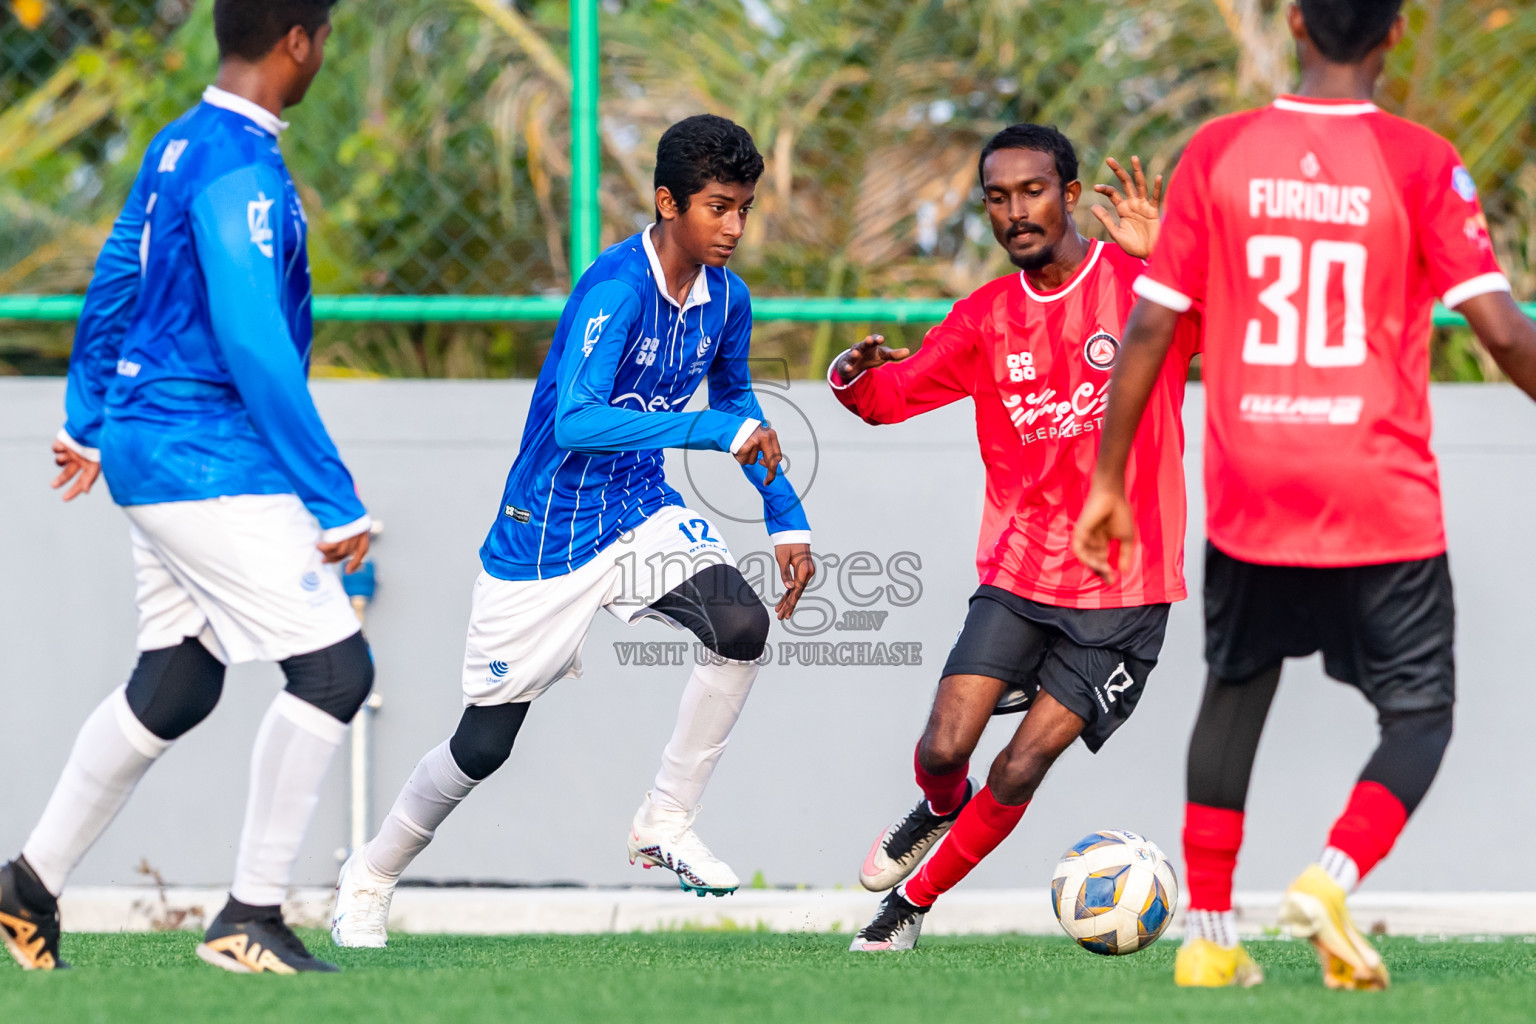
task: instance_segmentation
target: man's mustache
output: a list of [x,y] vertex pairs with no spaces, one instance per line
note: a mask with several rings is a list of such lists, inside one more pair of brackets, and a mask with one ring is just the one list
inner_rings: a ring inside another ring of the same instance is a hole
[[1042,227],[1026,222],[1015,226],[1009,229],[1007,236],[1010,240],[1024,234],[1035,234],[1044,235],[1046,232]]

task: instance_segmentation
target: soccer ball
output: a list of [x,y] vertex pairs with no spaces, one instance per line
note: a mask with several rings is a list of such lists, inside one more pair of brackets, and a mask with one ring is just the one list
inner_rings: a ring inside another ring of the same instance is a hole
[[1100,955],[1125,955],[1147,947],[1161,935],[1170,922],[1178,897],[1178,881],[1171,865],[1157,845],[1139,834],[1116,830],[1103,830],[1086,836],[1067,851],[1056,868],[1052,882],[1052,905],[1064,930],[1082,947]]

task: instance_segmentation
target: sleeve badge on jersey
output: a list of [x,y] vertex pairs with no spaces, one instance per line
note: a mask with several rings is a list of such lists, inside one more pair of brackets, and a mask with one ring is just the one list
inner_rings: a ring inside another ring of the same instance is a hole
[[158,173],[172,173],[176,171],[178,162],[188,146],[190,139],[174,139],[169,141],[163,151],[157,169]]
[[270,210],[276,200],[266,198],[263,192],[258,191],[258,199],[248,203],[247,218],[252,242],[265,257],[272,258],[274,254],[272,243],[274,234],[270,226]]
[[1453,190],[1466,202],[1471,203],[1476,199],[1477,189],[1473,178],[1465,167],[1459,165],[1453,170],[1451,182]]
[[1464,220],[1463,232],[1468,242],[1481,250],[1492,251],[1492,245],[1485,216],[1481,213],[1477,213]]
[[585,329],[582,349],[584,358],[589,356],[600,337],[603,327],[612,315],[605,315],[601,309],[598,314],[588,321]]

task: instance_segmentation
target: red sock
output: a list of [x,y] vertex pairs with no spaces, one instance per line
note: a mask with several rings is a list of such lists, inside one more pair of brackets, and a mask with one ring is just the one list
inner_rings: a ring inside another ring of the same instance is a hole
[[1244,812],[1187,803],[1183,838],[1186,877],[1192,910],[1231,911],[1232,880],[1243,835]]
[[1346,853],[1354,860],[1362,880],[1390,850],[1407,822],[1408,813],[1401,801],[1384,786],[1376,782],[1362,781],[1353,790],[1345,810],[1335,823],[1329,836],[1327,844]]
[[926,797],[933,812],[940,815],[947,815],[959,806],[965,795],[969,763],[949,772],[937,774],[926,771],[920,761],[920,744],[914,754],[914,764],[916,780]]
[[932,855],[905,886],[905,898],[919,906],[928,906],[962,879],[1016,827],[1029,804],[1011,806],[998,803],[988,788],[984,787],[971,799]]

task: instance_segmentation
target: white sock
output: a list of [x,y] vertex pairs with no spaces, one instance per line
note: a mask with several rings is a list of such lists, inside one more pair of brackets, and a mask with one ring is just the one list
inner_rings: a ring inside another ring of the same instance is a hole
[[319,799],[320,789],[334,753],[346,737],[347,724],[284,690],[278,694],[262,720],[253,748],[248,802],[230,894],[237,900],[252,906],[281,905],[289,885],[295,860]]
[[648,824],[660,824],[656,819],[690,815],[698,805],[749,694],[759,668],[756,662],[724,661],[694,667],[684,691],[674,732],[662,755],[662,763],[644,807]]
[[464,774],[452,756],[449,741],[445,741],[425,755],[411,774],[376,836],[362,851],[365,866],[374,874],[392,881],[398,878],[421,851],[429,844],[437,829],[457,805],[464,800],[478,783]]
[[1348,894],[1353,892],[1358,885],[1360,879],[1358,866],[1351,856],[1336,847],[1329,846],[1325,848],[1319,860],[1320,865],[1326,874]]
[[1197,939],[1204,939],[1224,948],[1232,948],[1239,944],[1235,921],[1235,914],[1232,910],[1220,911],[1192,909],[1186,912],[1184,944],[1188,944]]
[[148,769],[172,744],[158,737],[137,720],[126,701],[126,687],[120,687],[92,712],[83,725],[54,790],[22,852],[44,885],[56,896],[61,892],[68,876],[122,808],[133,790]]

